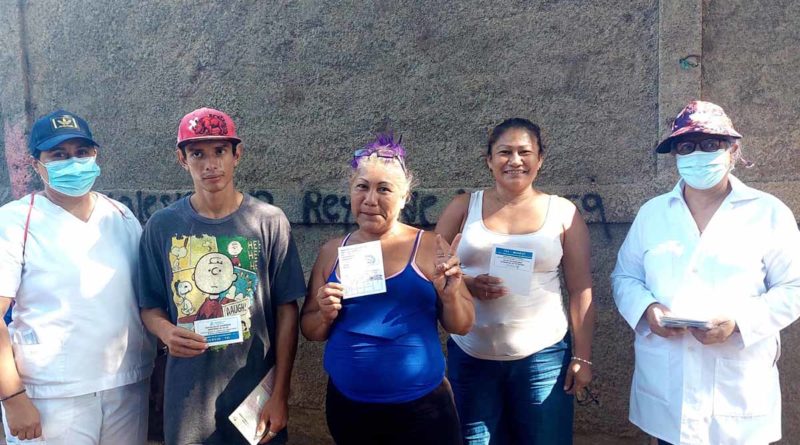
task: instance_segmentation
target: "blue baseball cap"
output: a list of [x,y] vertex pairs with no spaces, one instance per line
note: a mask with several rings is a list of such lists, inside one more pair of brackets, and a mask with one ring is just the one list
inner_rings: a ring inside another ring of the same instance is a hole
[[38,152],[51,150],[61,143],[67,140],[76,138],[86,140],[95,146],[99,146],[94,140],[92,134],[86,121],[75,114],[62,109],[52,112],[38,119],[32,126],[29,142],[29,149],[32,155],[36,156]]

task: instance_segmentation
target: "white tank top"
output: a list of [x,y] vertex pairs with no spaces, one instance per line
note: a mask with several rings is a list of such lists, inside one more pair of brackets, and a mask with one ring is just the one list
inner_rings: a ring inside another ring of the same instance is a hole
[[492,300],[474,299],[476,318],[472,329],[466,336],[451,335],[456,344],[468,354],[476,358],[491,360],[513,360],[526,357],[561,340],[567,331],[568,325],[563,306],[558,271],[563,252],[561,241],[562,228],[552,210],[554,197],[550,196],[547,213],[542,228],[532,233],[515,235],[498,233],[490,230],[484,225],[482,216],[483,190],[471,193],[468,212],[458,250],[464,273],[472,277],[489,272],[491,252],[494,245],[532,249],[535,255],[533,284],[529,295],[508,295]]

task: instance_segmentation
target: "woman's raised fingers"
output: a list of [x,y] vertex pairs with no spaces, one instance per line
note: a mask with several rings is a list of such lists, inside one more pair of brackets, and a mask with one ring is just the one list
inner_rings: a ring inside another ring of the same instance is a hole
[[454,238],[452,243],[449,245],[449,249],[448,251],[451,255],[455,256],[457,252],[458,247],[462,237],[460,232]]

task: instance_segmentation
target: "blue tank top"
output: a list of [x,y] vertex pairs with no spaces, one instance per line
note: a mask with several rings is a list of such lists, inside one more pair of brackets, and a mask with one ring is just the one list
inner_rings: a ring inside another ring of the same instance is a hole
[[[324,353],[324,367],[337,389],[351,400],[370,403],[402,403],[420,398],[440,385],[444,377],[445,364],[437,329],[437,296],[434,286],[415,266],[415,257],[423,231],[418,231],[409,261],[402,271],[386,279],[387,292],[343,300],[341,311],[331,329]],[[338,259],[327,282],[340,282],[336,273]],[[346,245],[349,233],[341,245]]]

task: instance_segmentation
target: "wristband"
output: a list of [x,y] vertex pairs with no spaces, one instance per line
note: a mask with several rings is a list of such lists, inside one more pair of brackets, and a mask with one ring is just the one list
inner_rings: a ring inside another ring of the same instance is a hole
[[21,394],[26,392],[26,389],[23,387],[22,389],[6,397],[0,398],[0,402],[3,402],[15,397]]
[[572,356],[571,359],[571,360],[576,361],[578,361],[586,364],[590,366],[594,365],[593,364],[591,361],[587,360],[581,358],[576,356]]

